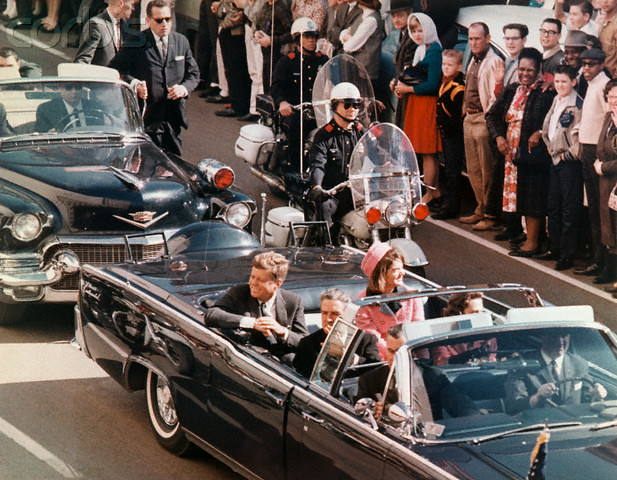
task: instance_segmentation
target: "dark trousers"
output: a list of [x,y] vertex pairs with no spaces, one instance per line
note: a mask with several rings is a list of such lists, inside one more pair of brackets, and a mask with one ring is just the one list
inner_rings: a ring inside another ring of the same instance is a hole
[[146,126],[146,132],[157,146],[166,152],[180,156],[182,143],[181,136],[181,127],[172,125],[168,122],[162,122],[155,127],[150,127]]
[[[316,121],[313,119],[304,118],[303,125],[304,134],[302,140],[300,134],[300,112],[294,110],[291,116],[282,117],[281,123],[282,128],[287,137],[288,143],[288,153],[286,161],[288,165],[288,171],[292,173],[300,173],[300,154],[303,148],[304,140],[311,131],[316,128]],[[308,166],[307,161],[305,157],[302,167],[305,172]]]
[[505,158],[497,149],[495,141],[491,139],[489,142],[490,149],[494,160],[493,172],[491,181],[485,201],[485,214],[490,217],[495,218],[501,217],[503,212],[503,195],[505,168]]
[[580,154],[579,157],[582,163],[583,177],[588,204],[589,224],[591,235],[591,243],[590,247],[591,261],[599,264],[603,264],[605,250],[601,243],[601,231],[599,207],[599,178],[593,166],[596,159],[596,145],[586,144],[581,144]]
[[222,29],[219,33],[219,39],[222,57],[229,89],[230,101],[232,107],[240,116],[249,113],[250,103],[251,80],[248,72],[246,48],[244,37],[244,28],[242,25],[242,33],[233,36],[230,29]]
[[199,25],[195,45],[195,58],[199,68],[200,74],[200,80],[209,84],[210,83],[217,80],[216,59],[216,48],[215,50],[218,29],[217,16],[211,12],[212,0],[202,0],[199,10]]
[[460,132],[455,131],[446,133],[440,131],[442,142],[444,165],[446,196],[445,210],[449,213],[457,215],[460,211],[461,201],[462,175],[462,171],[465,164],[465,151],[462,127]]
[[548,198],[548,231],[551,251],[559,255],[559,259],[568,259],[574,257],[576,250],[579,221],[583,204],[583,185],[582,164],[578,161],[561,161],[558,165],[551,165]]

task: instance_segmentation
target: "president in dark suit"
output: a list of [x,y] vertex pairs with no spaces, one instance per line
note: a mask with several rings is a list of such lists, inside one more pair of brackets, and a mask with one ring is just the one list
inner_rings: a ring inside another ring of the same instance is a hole
[[103,66],[107,66],[118,52],[121,44],[128,40],[129,34],[129,26],[127,22],[134,9],[134,0],[110,0],[106,10],[90,19],[83,28],[77,53],[75,59],[75,63],[85,63]]
[[42,104],[37,108],[35,130],[37,132],[62,131],[69,125],[85,127],[87,125],[100,124],[105,120],[100,112],[103,106],[89,100],[82,98],[83,90],[80,85],[73,83],[61,83],[57,86],[61,96]]
[[594,384],[588,374],[589,366],[587,361],[581,357],[567,352],[570,341],[570,334],[563,332],[558,334],[553,333],[541,336],[542,348],[524,360],[531,361],[537,361],[540,365],[540,370],[522,375],[518,374],[509,375],[505,383],[505,408],[507,413],[514,414],[527,409],[558,405],[579,404],[582,400],[603,399],[607,394],[606,389],[599,383]]
[[206,326],[224,328],[241,328],[253,330],[252,344],[267,348],[273,353],[280,356],[293,352],[302,338],[308,334],[304,319],[304,309],[301,297],[280,288],[287,274],[288,264],[286,258],[276,252],[268,252],[257,255],[253,260],[251,274],[248,284],[231,287],[224,296],[205,312],[204,319]]
[[[294,368],[302,375],[308,378],[312,371],[323,344],[331,330],[336,320],[342,316],[345,309],[351,298],[347,292],[334,288],[327,290],[320,295],[320,309],[322,324],[322,328],[303,338],[298,345],[293,362]],[[382,361],[377,344],[377,337],[371,334],[365,333],[356,349],[354,360],[354,364],[374,363]]]
[[199,70],[191,51],[187,38],[179,33],[171,31],[172,23],[172,15],[169,0],[154,0],[148,4],[146,21],[149,27],[137,37],[125,43],[108,66],[117,69],[126,81],[130,83],[141,99],[146,101],[144,120],[146,131],[156,145],[168,152],[181,155],[181,128],[188,128],[185,106],[185,100],[196,87],[199,81]]

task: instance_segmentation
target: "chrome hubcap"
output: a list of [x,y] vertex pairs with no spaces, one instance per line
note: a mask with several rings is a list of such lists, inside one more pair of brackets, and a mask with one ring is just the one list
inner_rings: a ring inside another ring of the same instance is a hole
[[157,397],[157,404],[160,416],[166,424],[172,427],[177,423],[177,417],[175,407],[169,386],[158,378],[156,387]]

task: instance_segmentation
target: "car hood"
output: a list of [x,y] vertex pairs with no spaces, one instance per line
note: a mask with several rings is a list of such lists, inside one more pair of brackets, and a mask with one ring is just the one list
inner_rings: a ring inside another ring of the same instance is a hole
[[[562,431],[552,431],[549,442],[543,472],[546,479],[583,478],[588,475],[595,480],[613,480],[617,469],[617,438],[605,432],[589,432],[588,427]],[[490,478],[525,479],[529,472],[532,452],[536,444],[538,433],[533,433],[496,440],[478,445],[466,445],[456,453],[453,448],[446,456],[442,450],[439,455],[440,459],[435,458],[437,464],[451,473],[462,478]],[[490,474],[474,458],[479,460],[491,469]]]
[[12,149],[1,153],[0,176],[4,181],[21,187],[44,199],[40,204],[50,202],[59,210],[62,219],[59,233],[98,232],[102,231],[124,233],[152,229],[173,228],[200,220],[206,207],[197,185],[191,178],[186,166],[172,161],[148,141],[134,143],[96,144],[43,145],[28,149]]

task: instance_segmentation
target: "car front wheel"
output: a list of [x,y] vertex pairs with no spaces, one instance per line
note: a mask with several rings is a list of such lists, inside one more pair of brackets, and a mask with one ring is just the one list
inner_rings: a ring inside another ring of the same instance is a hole
[[166,379],[149,370],[147,375],[146,392],[148,411],[150,421],[158,442],[165,448],[175,454],[180,456],[188,453],[192,445],[184,433],[179,422],[170,385]]

